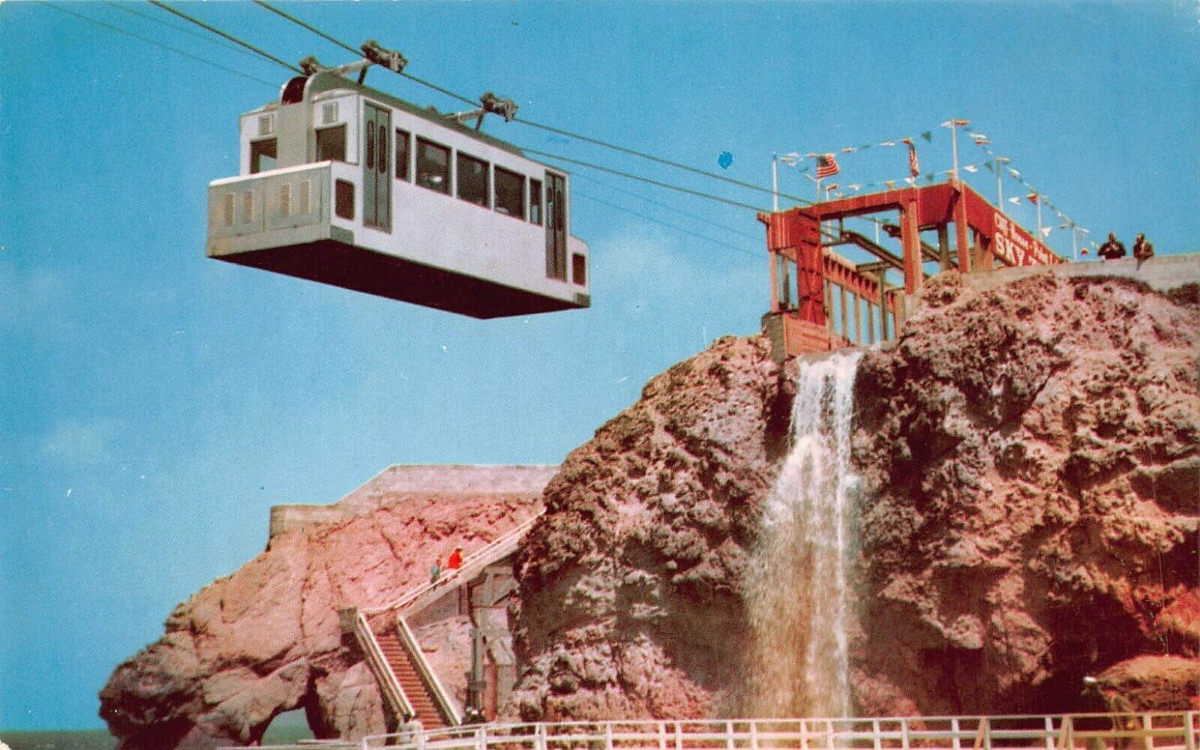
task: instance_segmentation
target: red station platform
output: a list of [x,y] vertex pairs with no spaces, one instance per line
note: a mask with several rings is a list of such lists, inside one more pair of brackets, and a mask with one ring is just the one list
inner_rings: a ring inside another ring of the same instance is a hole
[[[772,338],[777,358],[782,359],[800,354],[891,339],[905,316],[907,298],[919,291],[926,275],[925,263],[937,262],[939,270],[955,269],[965,273],[1007,266],[1027,266],[1060,263],[1064,260],[964,183],[952,178],[948,183],[898,189],[840,199],[758,216],[767,228],[767,245],[770,256],[771,309],[763,318],[764,331]],[[842,228],[841,219],[898,211],[898,222],[882,226],[902,243],[899,255],[865,236]],[[854,264],[831,248],[850,243],[876,256],[875,262]],[[884,276],[890,268],[903,274],[903,286],[889,286]],[[921,232],[937,231],[937,246],[922,241]],[[836,232],[822,231],[823,223],[837,221]],[[953,250],[950,244],[951,224],[955,235]]]

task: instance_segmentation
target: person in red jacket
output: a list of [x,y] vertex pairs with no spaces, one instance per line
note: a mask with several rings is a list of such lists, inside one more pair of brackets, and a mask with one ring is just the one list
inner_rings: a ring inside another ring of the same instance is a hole
[[447,570],[456,570],[461,568],[463,560],[462,550],[461,547],[455,547],[453,551],[450,555],[447,562]]

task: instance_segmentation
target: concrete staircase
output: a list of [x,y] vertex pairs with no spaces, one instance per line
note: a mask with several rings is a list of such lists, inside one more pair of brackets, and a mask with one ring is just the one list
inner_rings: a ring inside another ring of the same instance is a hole
[[426,730],[459,725],[463,722],[460,711],[425,659],[420,647],[404,619],[404,614],[415,614],[458,588],[466,585],[490,566],[513,554],[520,540],[539,517],[540,513],[464,558],[461,568],[448,571],[436,580],[414,588],[398,600],[384,606],[370,609],[350,608],[339,613],[345,632],[354,634],[378,682],[388,704],[402,722],[416,718]]

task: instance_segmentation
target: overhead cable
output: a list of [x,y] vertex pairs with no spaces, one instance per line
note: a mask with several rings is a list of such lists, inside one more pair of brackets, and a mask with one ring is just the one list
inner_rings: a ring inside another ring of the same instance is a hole
[[352,47],[344,43],[313,26],[262,0],[254,0],[255,3],[261,7],[284,18],[289,21],[311,32],[356,55],[362,55],[361,50]]
[[201,40],[208,44],[218,46],[248,57],[255,57],[254,53],[221,39],[214,39],[211,34],[207,34],[188,28],[184,25],[167,21],[137,9],[131,2],[119,2],[115,0],[105,0],[104,4],[118,11],[131,15],[137,16],[159,25],[170,28]]
[[[654,200],[634,191],[618,187],[584,174],[576,174],[572,176],[573,184],[572,192],[580,179],[602,187],[607,190],[624,194],[638,200],[667,210],[696,222],[703,223],[716,228],[757,242],[762,240],[762,235],[741,230],[696,214],[681,210],[676,206],[666,202]],[[602,202],[595,198],[596,202]]]
[[171,7],[160,0],[148,0],[151,4],[175,15],[189,22],[206,29],[257,54],[298,74],[303,72],[300,68],[286,62],[246,42],[216,28],[200,20]]
[[140,35],[122,28],[76,12],[50,2],[44,2],[45,6],[116,33],[135,39],[210,66],[275,88],[277,84],[226,66],[219,64],[177,48]]
[[673,230],[746,255],[757,258],[764,257],[760,254],[753,253],[742,248],[713,238],[625,207],[596,197],[580,191],[572,187],[572,198],[583,198],[616,210],[621,211]]
[[[770,195],[774,194],[772,190],[762,186],[736,179],[636,150],[517,116],[513,121],[541,130],[599,146],[664,165]],[[348,51],[358,54],[359,51],[313,26],[271,5],[264,0],[254,0],[258,5],[314,33]],[[430,82],[402,72],[406,78],[470,105],[476,105],[478,102]],[[813,203],[805,199],[780,193],[779,196],[806,205]]]
[[[362,55],[362,50],[351,46],[322,31],[318,28],[272,5],[264,0],[253,0],[257,5],[299,26],[356,55]],[[479,104],[478,100],[473,100],[403,71],[398,71],[400,75],[412,81],[469,105],[475,106]]]
[[733,200],[660,181],[588,162],[534,149],[523,148],[523,152],[559,161],[586,167],[671,190],[751,210],[758,212],[767,210],[758,206]]

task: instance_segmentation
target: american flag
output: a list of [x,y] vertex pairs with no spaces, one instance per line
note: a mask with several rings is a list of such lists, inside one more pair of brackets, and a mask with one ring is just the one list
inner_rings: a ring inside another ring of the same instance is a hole
[[832,153],[822,154],[817,156],[817,160],[816,175],[817,179],[823,179],[837,174],[840,169]]
[[910,173],[913,178],[920,174],[919,163],[915,146],[912,140],[907,138],[902,141],[907,144],[909,151],[909,163]]

